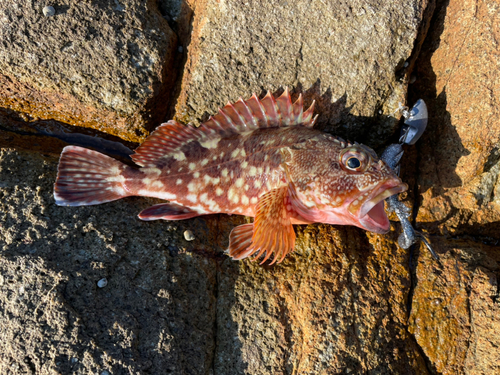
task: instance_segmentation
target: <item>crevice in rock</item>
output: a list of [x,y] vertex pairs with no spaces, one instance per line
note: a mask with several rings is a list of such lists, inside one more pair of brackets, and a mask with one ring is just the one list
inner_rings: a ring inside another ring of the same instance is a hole
[[59,154],[64,146],[69,145],[75,145],[92,149],[120,158],[120,160],[130,160],[129,156],[138,145],[135,143],[126,141],[118,137],[92,129],[72,126],[55,120],[38,120],[29,118],[24,114],[2,108],[0,108],[0,146],[5,147],[11,147],[44,153],[53,154]]
[[214,308],[215,310],[215,314],[213,324],[213,349],[211,361],[209,368],[212,370],[211,373],[216,375],[216,368],[215,364],[218,344],[218,308],[219,288],[220,282],[221,268],[219,262],[215,262],[216,266],[216,270],[214,290],[214,298],[215,304]]

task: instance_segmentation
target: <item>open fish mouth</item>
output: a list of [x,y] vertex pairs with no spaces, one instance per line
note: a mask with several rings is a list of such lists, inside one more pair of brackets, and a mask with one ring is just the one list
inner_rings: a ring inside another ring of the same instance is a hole
[[407,184],[399,182],[399,184],[395,186],[389,187],[388,184],[383,184],[380,188],[376,190],[372,197],[366,200],[361,207],[358,214],[360,224],[367,230],[377,233],[385,233],[390,229],[390,224],[386,213],[384,209],[384,200],[393,195],[406,191],[408,188]]

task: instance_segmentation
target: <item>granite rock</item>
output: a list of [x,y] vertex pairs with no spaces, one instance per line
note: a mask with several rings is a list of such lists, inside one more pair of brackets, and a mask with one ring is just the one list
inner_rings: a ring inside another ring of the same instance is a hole
[[22,113],[29,119],[52,119],[73,125],[89,127],[115,135],[131,141],[140,141],[163,120],[168,109],[171,92],[175,77],[173,66],[177,48],[176,36],[158,10],[156,2],[152,0],[144,1],[131,0],[82,2],[75,0],[58,1],[54,6],[56,14],[46,18],[42,11],[47,2],[36,0],[27,2],[8,1],[0,3],[0,106]]
[[183,72],[181,89],[176,108],[176,118],[181,121],[198,123],[229,101],[236,101],[240,96],[246,98],[254,92],[260,95],[269,90],[275,92],[287,86],[295,93],[304,93],[306,105],[317,100],[318,125],[321,129],[374,146],[385,143],[397,125],[399,103],[404,105],[406,96],[405,69],[408,65],[427,6],[427,1],[394,2],[384,1],[373,3],[362,1],[339,2],[283,1],[262,1],[206,0],[197,4],[187,62]]
[[422,197],[417,220],[434,233],[456,235],[465,234],[500,239],[500,150],[499,100],[500,84],[498,64],[500,54],[498,18],[500,6],[496,1],[477,2],[473,1],[452,1],[440,1],[431,29],[414,72],[417,79],[412,90],[427,102],[430,116],[428,130],[420,143],[419,155],[418,190]]

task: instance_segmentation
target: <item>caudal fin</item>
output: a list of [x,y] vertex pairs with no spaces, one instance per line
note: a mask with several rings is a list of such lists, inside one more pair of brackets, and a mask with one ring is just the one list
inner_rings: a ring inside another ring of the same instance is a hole
[[58,168],[58,175],[54,187],[54,197],[57,205],[64,206],[71,206],[94,205],[119,199],[130,195],[125,189],[123,184],[125,180],[122,172],[128,167],[122,163],[112,158],[95,151],[75,146],[68,146],[63,149]]

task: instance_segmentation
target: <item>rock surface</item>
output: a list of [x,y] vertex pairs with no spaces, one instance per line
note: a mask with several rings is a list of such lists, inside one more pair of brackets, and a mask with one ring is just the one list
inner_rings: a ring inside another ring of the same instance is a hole
[[[217,229],[208,222],[199,220],[170,224],[141,222],[130,212],[138,212],[149,204],[146,199],[131,199],[112,205],[71,209],[56,207],[51,195],[58,159],[4,149],[0,153],[0,252],[0,323],[0,373],[99,373],[105,369],[113,373],[182,373],[205,374],[213,359],[215,340],[214,326],[216,309],[215,291],[217,266],[214,259],[203,255],[203,240],[211,244],[210,252],[214,251]],[[200,239],[190,243],[198,251],[186,253],[187,244],[182,234],[188,228]],[[98,288],[97,282],[105,276],[109,282],[105,288]]]
[[177,120],[198,122],[204,116],[213,114],[229,101],[235,101],[241,96],[245,98],[255,92],[259,95],[269,90],[273,92],[287,86],[295,92],[304,92],[306,105],[316,100],[320,128],[351,139],[361,140],[373,145],[385,143],[397,124],[394,116],[400,103],[405,103],[406,86],[402,79],[405,63],[410,57],[428,1],[391,2],[384,1],[373,4],[360,0],[344,2],[314,2],[302,0],[292,2],[251,0],[246,2],[206,0],[198,3],[193,23],[193,33],[187,62],[183,74],[181,91],[176,108]]
[[500,89],[498,67],[500,51],[498,43],[500,5],[493,1],[452,1],[439,1],[432,25],[416,64],[416,81],[411,91],[413,96],[423,97],[427,103],[430,115],[428,129],[419,143],[416,185],[421,196],[417,219],[420,226],[432,234],[434,247],[442,255],[442,266],[437,267],[434,261],[421,252],[415,274],[416,287],[413,294],[410,328],[435,372],[445,374],[491,374],[500,372],[499,294],[498,281],[500,274],[500,154],[499,97]]
[[[32,75],[29,61],[23,74],[15,65],[0,69],[19,105],[0,110],[0,313],[0,373],[60,373],[281,374],[385,373],[490,374],[499,372],[500,312],[498,281],[500,274],[499,172],[498,75],[495,59],[498,55],[498,4],[439,0],[418,60],[414,61],[434,4],[420,1],[402,3],[380,2],[375,7],[359,0],[348,3],[211,0],[140,2],[131,1],[93,2],[91,6],[67,0],[63,5],[54,4],[56,15],[44,18],[41,7],[28,7],[25,18],[35,20],[12,37],[17,40],[71,14],[85,25],[109,25],[146,20],[166,30],[165,38],[141,41],[169,52],[174,40],[159,11],[187,48],[187,63],[177,86],[176,118],[197,123],[229,100],[287,85],[296,93],[304,92],[307,104],[317,99],[320,128],[376,147],[385,145],[397,124],[393,113],[405,96],[409,70],[415,65],[415,82],[410,89],[410,102],[422,96],[429,106],[430,124],[422,140],[404,154],[402,177],[414,188],[406,197],[415,203],[417,226],[427,232],[442,261],[433,260],[423,246],[405,252],[397,245],[400,224],[394,223],[388,235],[375,235],[356,228],[324,225],[297,226],[297,250],[277,266],[260,266],[249,261],[233,262],[224,254],[230,230],[249,219],[216,214],[179,222],[141,222],[135,214],[158,201],[135,197],[97,206],[73,208],[55,206],[52,194],[58,154],[66,142],[87,142],[90,138],[68,138],[61,124],[51,120],[25,124],[19,119],[50,118],[64,122],[62,106],[42,117],[26,103],[48,103],[46,95],[80,103],[118,115],[99,101],[104,80],[90,83],[88,96],[77,96],[62,80],[55,83]],[[138,141],[147,130],[147,122],[130,122],[124,110],[113,131],[103,126],[105,131]],[[129,99],[130,116],[143,115],[144,106],[163,96],[158,93]],[[167,53],[150,78],[164,89],[173,87],[163,75],[171,60]],[[0,17],[16,15],[22,5],[0,5]],[[82,48],[94,48],[107,29],[103,26]],[[141,82],[145,70],[130,70],[131,82]],[[68,64],[52,64],[51,69],[64,76]],[[110,151],[102,141],[90,145]],[[45,134],[33,132],[31,128],[51,130]],[[116,43],[121,35],[105,34]],[[73,31],[77,35],[86,30],[78,25]],[[110,66],[120,78],[121,67]],[[97,285],[105,277],[107,285]]]
[[[106,369],[114,373],[133,372],[206,374],[211,368],[215,374],[276,374],[293,372],[311,374],[331,371],[425,373],[425,364],[406,328],[406,302],[410,284],[407,252],[394,245],[395,234],[384,238],[353,228],[333,228],[324,224],[298,228],[299,242],[296,253],[280,265],[265,268],[255,263],[232,261],[221,252],[227,245],[229,232],[241,218],[230,219],[224,215],[179,222],[142,222],[134,215],[152,203],[152,199],[134,198],[98,206],[77,208],[59,207],[53,203],[52,189],[58,159],[3,148],[0,154],[0,191],[1,285],[0,310],[2,314],[0,373],[34,371],[47,374],[51,371],[89,373]],[[186,242],[183,234],[186,229],[193,233],[195,241]],[[109,282],[103,289],[96,285],[104,276]],[[18,335],[21,326],[26,335]]]
[[173,66],[177,48],[176,37],[158,10],[154,0],[143,1],[133,0],[83,2],[76,0],[63,1],[54,6],[56,14],[50,17],[45,17],[42,10],[46,2],[37,0],[28,2],[7,1],[0,3],[0,106],[24,113],[30,118],[53,119],[73,125],[90,127],[116,135],[131,141],[142,141],[150,130],[163,120],[166,113],[175,76]]
[[418,182],[422,200],[417,220],[435,233],[455,235],[464,234],[500,238],[500,181],[499,177],[500,169],[500,77],[499,68],[500,47],[497,42],[500,36],[499,20],[500,4],[495,1],[480,2],[451,0],[448,5],[440,7],[434,21],[435,25],[425,43],[415,72],[417,79],[414,90],[428,103],[430,116],[429,131],[424,135],[419,152],[421,156]]

